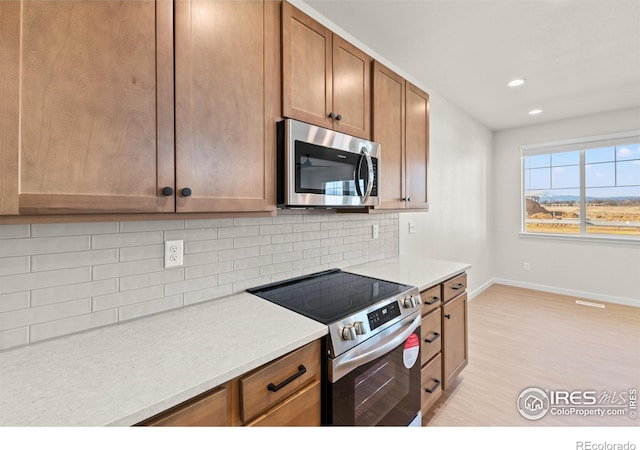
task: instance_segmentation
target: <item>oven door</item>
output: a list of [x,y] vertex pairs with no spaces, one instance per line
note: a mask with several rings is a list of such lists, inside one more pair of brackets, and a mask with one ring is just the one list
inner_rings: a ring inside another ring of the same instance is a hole
[[408,426],[420,411],[420,314],[417,312],[329,362],[328,366],[327,405],[327,424],[342,426]]

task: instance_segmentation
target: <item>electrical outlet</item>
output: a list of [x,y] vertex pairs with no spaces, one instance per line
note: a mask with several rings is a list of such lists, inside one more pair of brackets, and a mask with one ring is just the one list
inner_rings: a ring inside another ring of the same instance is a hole
[[372,238],[374,239],[378,239],[379,235],[379,225],[377,224],[373,224],[372,227]]
[[416,230],[416,226],[414,221],[410,221],[409,224],[409,234],[415,234]]
[[525,271],[529,271],[530,269],[530,264],[528,262],[524,262],[523,265],[523,270]]
[[174,241],[165,241],[165,268],[176,267],[183,265],[183,256],[184,252],[183,247],[183,240],[176,240]]

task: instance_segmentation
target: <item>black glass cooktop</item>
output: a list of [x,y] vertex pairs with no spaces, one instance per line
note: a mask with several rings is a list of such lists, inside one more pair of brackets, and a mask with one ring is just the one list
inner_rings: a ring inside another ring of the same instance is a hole
[[260,297],[325,324],[329,324],[358,312],[380,301],[397,295],[411,288],[410,286],[341,271],[338,268],[280,282],[248,289],[247,291]]

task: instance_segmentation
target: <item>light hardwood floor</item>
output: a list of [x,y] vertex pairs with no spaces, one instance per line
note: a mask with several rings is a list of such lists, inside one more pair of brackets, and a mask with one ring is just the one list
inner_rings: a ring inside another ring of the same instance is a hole
[[517,399],[523,389],[530,387],[552,390],[594,390],[598,396],[605,391],[609,394],[627,392],[633,388],[640,390],[640,308],[606,303],[605,309],[576,305],[578,298],[495,284],[468,303],[468,329],[469,363],[455,383],[438,401],[426,415],[426,426],[640,426],[640,418],[630,419],[628,410],[625,416],[592,417],[547,415],[538,421],[527,420],[520,415],[516,407]]

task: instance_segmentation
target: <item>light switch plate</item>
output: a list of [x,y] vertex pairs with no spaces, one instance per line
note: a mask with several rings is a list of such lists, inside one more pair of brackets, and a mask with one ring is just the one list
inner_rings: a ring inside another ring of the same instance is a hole
[[416,226],[414,221],[410,221],[409,224],[409,234],[415,234],[416,230]]
[[377,224],[373,224],[372,227],[372,238],[374,239],[378,239],[379,237],[379,225]]

